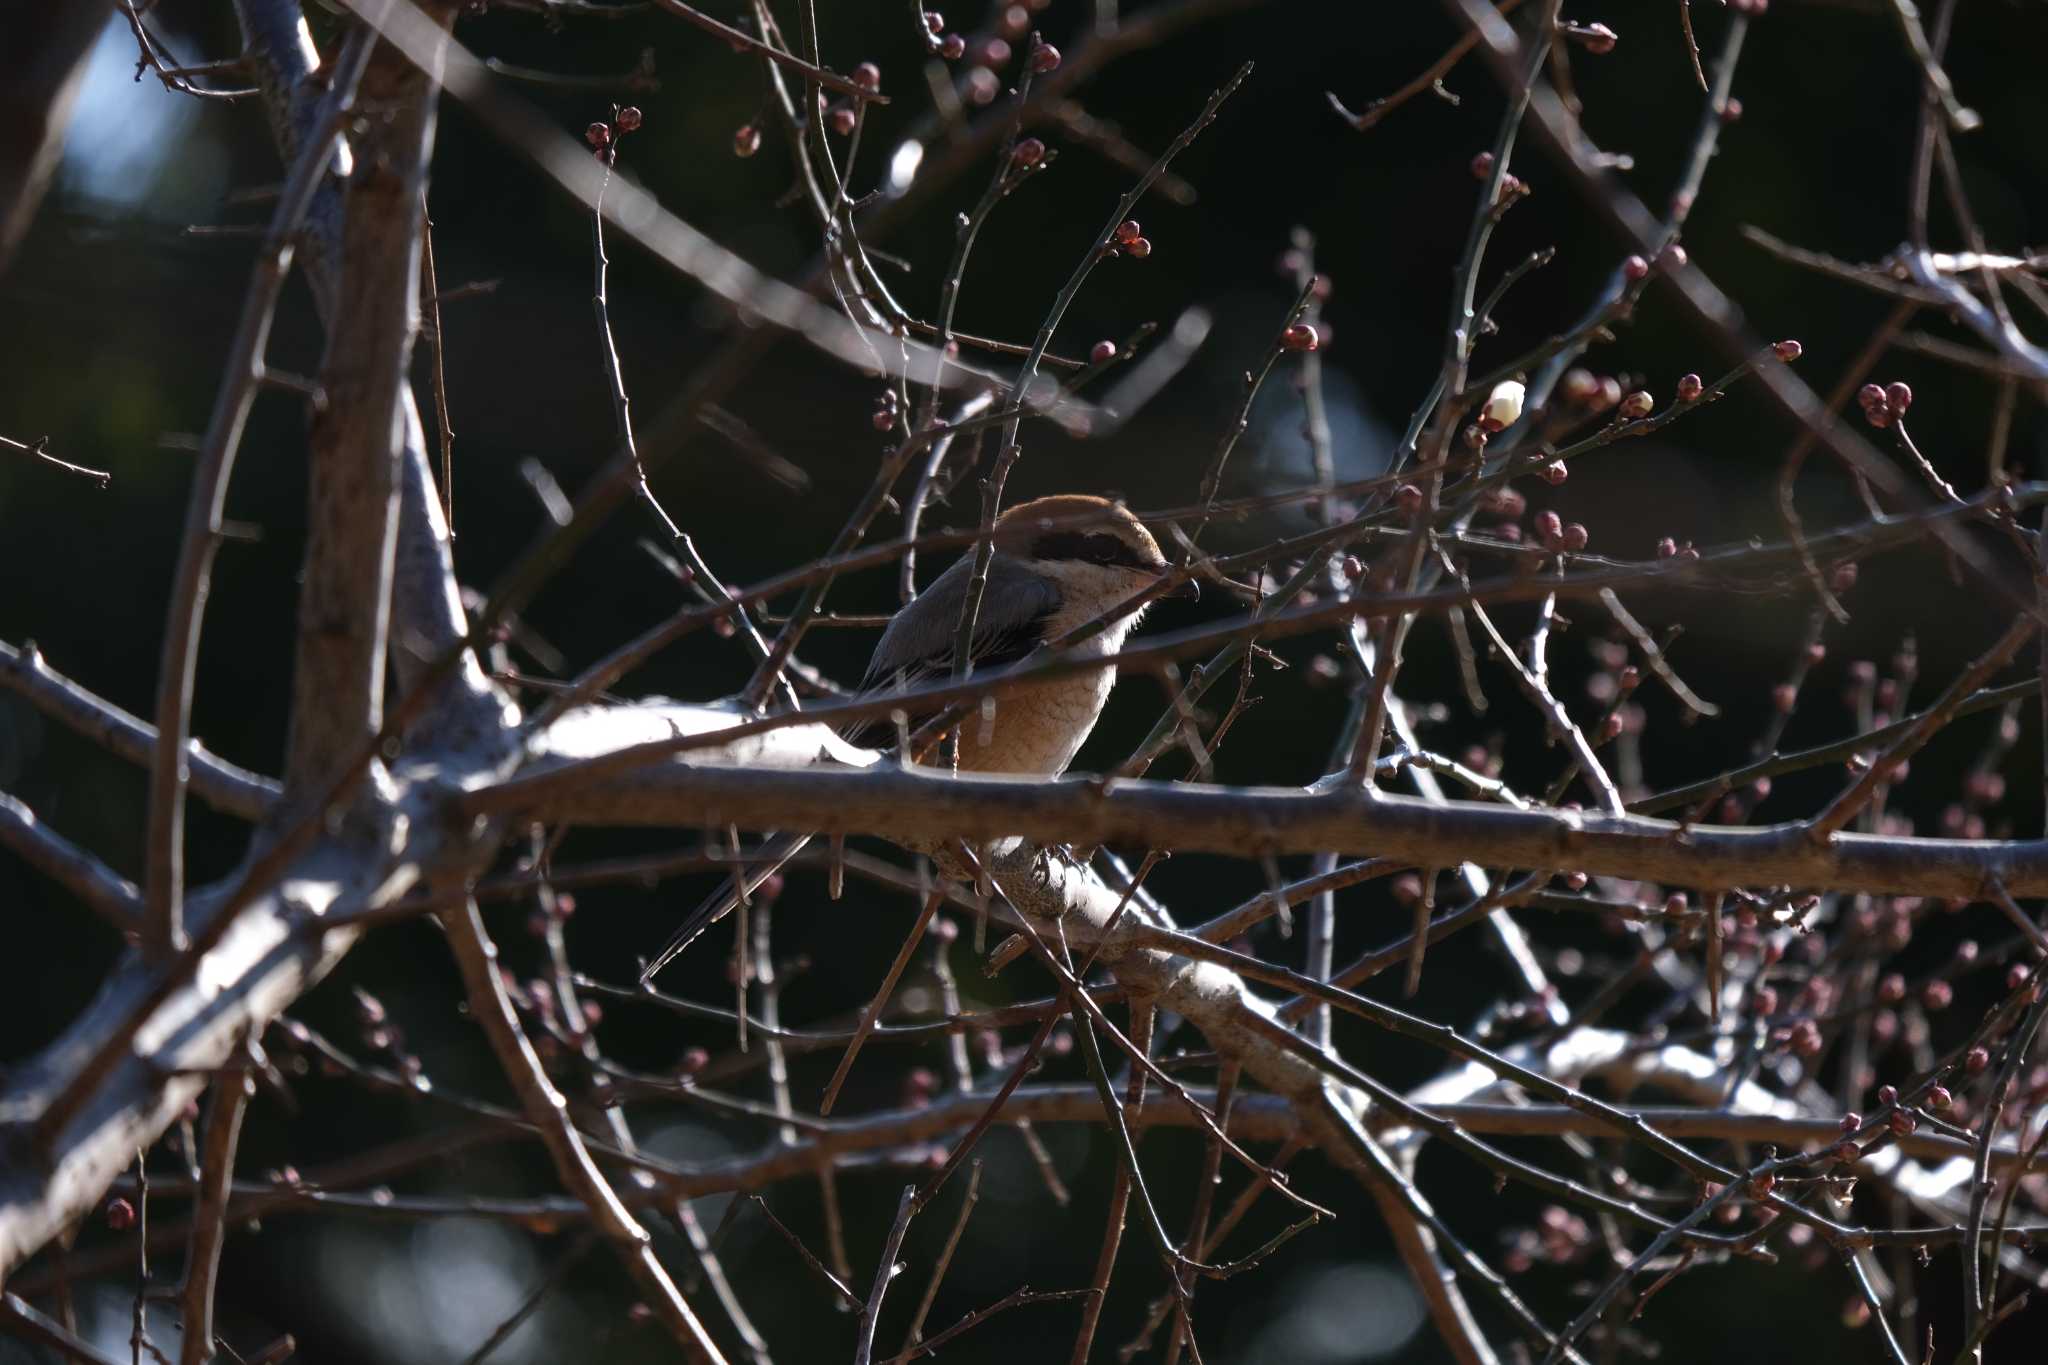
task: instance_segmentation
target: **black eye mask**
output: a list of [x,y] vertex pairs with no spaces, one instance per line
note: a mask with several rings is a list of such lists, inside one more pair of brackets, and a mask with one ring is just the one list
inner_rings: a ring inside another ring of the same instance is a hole
[[1101,565],[1113,565],[1145,571],[1156,571],[1159,565],[1140,557],[1139,552],[1120,537],[1104,533],[1058,532],[1045,535],[1032,544],[1030,554],[1035,558],[1047,561],[1071,560]]

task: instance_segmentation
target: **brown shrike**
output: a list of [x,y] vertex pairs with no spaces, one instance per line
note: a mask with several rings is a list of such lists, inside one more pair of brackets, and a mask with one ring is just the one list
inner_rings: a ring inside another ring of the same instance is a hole
[[[1001,516],[995,524],[986,584],[971,639],[970,662],[979,671],[1017,663],[1038,648],[1123,607],[1129,608],[1070,650],[1075,658],[1117,655],[1145,608],[1127,605],[1172,569],[1142,522],[1118,505],[1091,495],[1058,495],[1021,504]],[[1091,733],[1117,677],[1114,663],[1006,689],[963,720],[958,743],[958,767],[966,771],[1057,776],[1065,770]],[[948,680],[955,671],[954,646],[973,574],[973,554],[963,556],[892,619],[876,648],[861,690],[872,695]],[[708,927],[738,905],[742,895],[738,876],[699,907],[642,972],[643,984]],[[748,895],[801,849],[810,836],[777,836],[743,878]],[[885,728],[864,723],[857,736],[872,744],[887,735]],[[1191,597],[1196,587],[1190,579],[1175,594]]]

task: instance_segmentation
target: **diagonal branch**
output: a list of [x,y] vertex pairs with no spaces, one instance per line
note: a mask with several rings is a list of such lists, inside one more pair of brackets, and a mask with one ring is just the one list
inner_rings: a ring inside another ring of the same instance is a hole
[[652,1250],[649,1235],[630,1213],[593,1158],[580,1133],[568,1115],[566,1098],[554,1087],[519,1022],[500,973],[496,948],[490,939],[474,901],[443,918],[476,1021],[483,1027],[504,1072],[539,1131],[564,1185],[587,1206],[598,1231],[610,1241],[659,1314],[693,1360],[723,1365],[723,1358]]
[[0,791],[0,844],[64,887],[100,917],[124,934],[138,932],[142,923],[141,896],[137,888],[90,853],[41,822],[30,807],[12,796]]
[[[292,862],[288,877],[276,887],[237,901],[233,882],[193,896],[192,908],[198,932],[207,933],[216,915],[229,917],[200,963],[158,962],[133,952],[113,971],[96,998],[49,1047],[10,1072],[0,1093],[0,1128],[17,1130],[0,1160],[0,1279],[89,1210],[117,1175],[170,1125],[244,1040],[257,1032],[323,975],[354,941],[352,930],[309,934],[301,929],[343,903],[374,905],[402,896],[412,883],[409,872],[363,856],[356,844],[322,843]],[[40,1130],[44,1148],[33,1151],[30,1130]]]
[[[32,642],[20,650],[0,641],[0,684],[18,693],[31,704],[121,758],[144,767],[152,765],[158,732],[146,722],[92,693],[50,668]],[[261,819],[282,792],[278,782],[215,756],[196,740],[187,742],[186,764],[190,792],[218,811],[252,821]]]

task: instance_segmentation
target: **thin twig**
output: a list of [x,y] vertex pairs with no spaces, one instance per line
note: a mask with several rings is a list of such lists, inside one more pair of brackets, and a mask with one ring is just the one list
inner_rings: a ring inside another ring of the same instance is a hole
[[978,1159],[971,1168],[969,1181],[958,1215],[933,1267],[932,1274],[905,1336],[904,1343],[896,1359],[907,1359],[912,1351],[922,1341],[922,1329],[978,1200],[982,1166]]
[[264,354],[276,305],[294,258],[298,231],[323,180],[374,47],[367,33],[357,32],[338,58],[333,83],[323,100],[315,134],[307,139],[288,177],[255,268],[197,464],[172,591],[156,704],[157,744],[153,753],[145,858],[145,942],[160,956],[183,946],[183,841],[185,796],[189,775],[183,756],[189,730],[201,622],[214,553],[219,543],[229,479],[264,367]]
[[916,1185],[904,1187],[894,1221],[886,1239],[870,1294],[861,1311],[858,1328],[854,1365],[871,1365],[874,1340],[884,1295],[900,1268],[897,1260],[909,1224],[919,1206]]
[[566,1115],[566,1101],[554,1086],[520,1024],[499,969],[495,950],[474,901],[443,918],[470,1001],[472,1015],[483,1027],[500,1064],[539,1131],[564,1185],[588,1206],[596,1228],[612,1244],[656,1311],[693,1360],[723,1364],[722,1356],[654,1254],[647,1233],[633,1217],[594,1160],[583,1137]]
[[936,890],[926,897],[923,907],[867,1007],[862,1012],[859,1023],[825,1090],[820,1103],[820,1114],[829,1115],[854,1061],[887,1006],[888,1001],[944,897]]
[[0,445],[29,455],[41,462],[70,473],[92,480],[103,490],[109,487],[112,473],[68,462],[50,454],[47,449],[48,439],[43,438],[31,443],[24,443],[0,435]]
[[205,1365],[215,1358],[215,1293],[221,1252],[224,1243],[235,1156],[244,1115],[255,1084],[247,1068],[237,1066],[224,1070],[213,1086],[203,1143],[200,1182],[192,1217],[183,1281],[179,1293],[182,1321],[179,1365]]

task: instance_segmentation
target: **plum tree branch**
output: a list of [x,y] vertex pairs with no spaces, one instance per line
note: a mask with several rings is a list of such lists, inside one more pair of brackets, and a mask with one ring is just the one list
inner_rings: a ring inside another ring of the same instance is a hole
[[530,786],[517,780],[464,797],[469,809],[585,824],[701,828],[707,824],[874,835],[910,843],[947,838],[981,841],[1018,835],[1043,845],[1117,843],[1247,856],[1327,851],[1370,853],[1414,866],[1482,865],[1585,872],[1686,885],[1744,885],[1863,890],[1871,893],[1971,898],[1986,894],[1994,878],[2016,897],[2048,896],[2048,841],[1939,839],[1841,834],[1823,845],[1811,839],[1803,822],[1751,827],[1699,827],[1650,818],[1446,800],[1441,805],[1398,795],[1069,779],[1045,781],[948,774],[921,768],[749,770],[718,764],[672,763],[558,789],[542,766]]
[[[405,448],[407,378],[417,323],[425,180],[433,143],[435,89],[425,71],[380,45],[361,80],[357,96],[381,110],[358,134],[345,197],[339,259],[340,285],[328,319],[328,343],[320,384],[326,401],[316,409],[309,440],[309,520],[299,612],[286,790],[295,795],[330,779],[381,726],[398,513],[399,465]],[[448,25],[459,7],[444,1],[433,6],[437,22]]]

